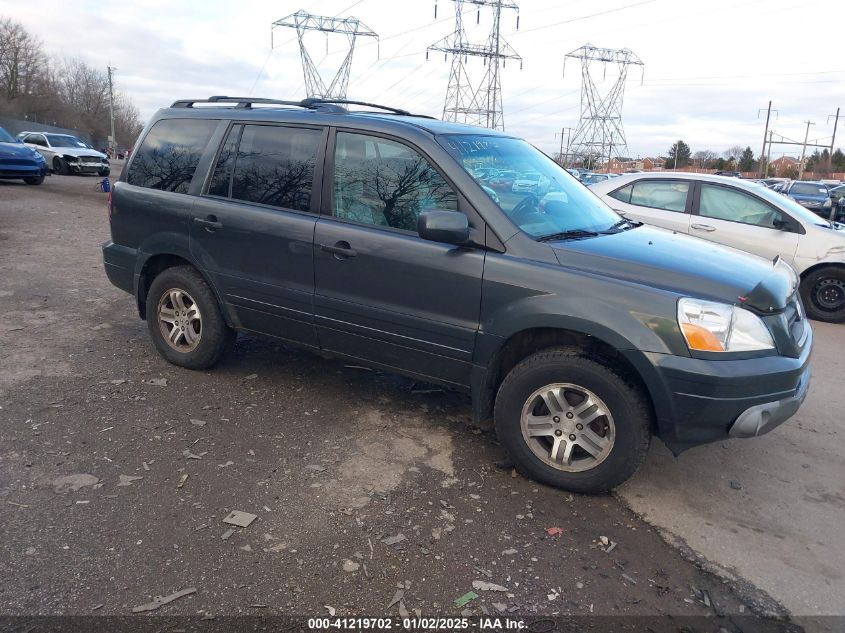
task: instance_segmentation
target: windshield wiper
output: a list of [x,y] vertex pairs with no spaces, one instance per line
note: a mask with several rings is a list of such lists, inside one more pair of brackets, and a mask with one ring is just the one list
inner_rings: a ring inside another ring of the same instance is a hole
[[599,235],[599,232],[580,229],[575,229],[551,234],[537,238],[537,241],[543,242],[550,241],[587,238],[588,237],[595,237]]

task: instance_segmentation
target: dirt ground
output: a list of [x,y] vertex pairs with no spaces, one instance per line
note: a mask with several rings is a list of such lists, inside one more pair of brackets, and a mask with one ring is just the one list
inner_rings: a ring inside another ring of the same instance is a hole
[[[576,496],[538,485],[496,465],[505,456],[490,428],[473,427],[466,396],[429,390],[408,380],[291,349],[268,340],[240,336],[236,350],[211,372],[191,372],[167,364],[154,350],[130,296],[111,286],[103,273],[100,245],[109,235],[105,194],[96,191],[94,178],[52,176],[40,187],[0,182],[0,504],[4,537],[0,541],[0,615],[67,614],[126,615],[157,597],[190,588],[197,590],[154,611],[164,615],[295,614],[299,616],[424,614],[633,615],[712,616],[717,630],[751,630],[757,614],[787,615],[776,602],[739,579],[730,582],[703,571],[693,555],[684,556],[613,496]],[[233,509],[258,515],[248,527],[235,527],[222,521]],[[479,596],[460,606],[454,602],[472,590]],[[482,591],[478,581],[501,586]]]

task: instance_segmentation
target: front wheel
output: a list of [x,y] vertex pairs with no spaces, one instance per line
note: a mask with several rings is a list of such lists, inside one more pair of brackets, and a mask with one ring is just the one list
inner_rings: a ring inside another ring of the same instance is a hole
[[67,175],[69,172],[66,161],[62,158],[56,157],[53,161],[52,166],[53,172],[58,175]]
[[226,325],[213,292],[200,274],[191,266],[179,266],[164,270],[152,282],[146,301],[146,320],[151,337],[159,353],[171,363],[191,369],[203,369],[213,366],[234,341],[235,333]]
[[845,321],[845,267],[827,266],[814,271],[806,276],[801,283],[800,290],[802,300],[808,316],[812,319],[825,322],[838,323]]
[[519,470],[531,478],[553,486],[581,493],[600,493],[608,491],[630,478],[643,462],[650,443],[652,423],[651,408],[644,394],[615,370],[587,357],[582,350],[570,348],[554,348],[533,354],[515,366],[500,385],[495,404],[494,418],[497,434]]
[[45,178],[44,176],[39,176],[35,177],[27,177],[23,179],[26,185],[33,185],[35,186],[40,185],[44,182]]
[[103,168],[105,169],[100,169],[97,174],[101,177],[108,177],[110,174],[110,169],[108,168]]

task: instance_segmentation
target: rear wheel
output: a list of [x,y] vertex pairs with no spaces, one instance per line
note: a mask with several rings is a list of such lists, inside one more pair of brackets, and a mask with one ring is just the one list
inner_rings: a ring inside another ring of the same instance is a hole
[[39,176],[35,177],[27,177],[22,180],[28,185],[40,185],[44,182],[45,178],[44,176]]
[[146,317],[149,332],[159,353],[171,363],[191,369],[203,369],[213,366],[231,345],[235,337],[234,331],[225,324],[214,293],[199,273],[191,266],[179,266],[164,270],[152,282],[146,301]]
[[68,171],[67,163],[62,158],[56,157],[53,161],[53,173],[60,175],[67,175]]
[[812,319],[834,323],[839,323],[845,321],[845,268],[832,266],[828,266],[814,271],[807,275],[802,282],[800,289],[804,305],[808,316]]
[[519,363],[505,378],[497,394],[494,417],[497,434],[519,470],[531,478],[550,485],[581,493],[599,493],[608,491],[631,477],[643,462],[650,442],[652,421],[650,406],[642,392],[630,383],[616,370],[585,356],[582,350],[570,348],[554,348],[536,353]]

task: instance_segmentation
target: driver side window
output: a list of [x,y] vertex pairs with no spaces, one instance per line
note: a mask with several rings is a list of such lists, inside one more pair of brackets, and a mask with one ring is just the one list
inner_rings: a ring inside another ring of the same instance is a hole
[[431,210],[458,210],[457,197],[454,191],[425,158],[407,146],[387,139],[354,133],[338,132],[336,136],[334,191],[335,216],[340,219],[392,228],[416,233],[419,213]]
[[699,213],[701,217],[717,219],[759,226],[767,228],[777,228],[774,224],[783,221],[783,215],[779,212],[750,194],[733,188],[702,183],[699,207]]

